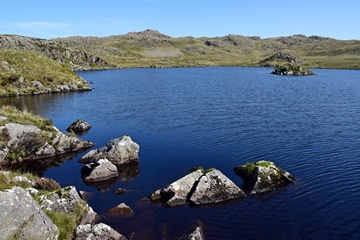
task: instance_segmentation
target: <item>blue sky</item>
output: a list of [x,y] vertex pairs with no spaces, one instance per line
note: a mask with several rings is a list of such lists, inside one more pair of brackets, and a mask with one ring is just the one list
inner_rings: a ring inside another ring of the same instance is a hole
[[89,0],[85,1],[79,0],[64,0],[60,1],[38,0],[12,0],[0,2],[0,34],[14,34],[48,39],[57,37],[80,36],[107,36],[125,34],[129,32],[140,31],[147,29],[152,29],[173,37],[189,36],[198,37],[205,36],[209,37],[224,36],[228,34],[233,34],[249,36],[258,36],[265,38],[283,36],[289,36],[294,34],[315,35],[340,39],[360,39],[359,25],[360,21],[360,0],[305,0],[301,1],[279,0],[249,0],[245,1],[239,0],[176,0]]

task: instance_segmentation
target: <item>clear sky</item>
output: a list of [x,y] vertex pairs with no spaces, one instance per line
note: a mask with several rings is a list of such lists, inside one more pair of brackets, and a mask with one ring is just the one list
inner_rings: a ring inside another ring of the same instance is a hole
[[264,38],[302,34],[308,36],[315,35],[340,39],[360,39],[360,0],[305,0],[301,1],[283,0],[175,0],[66,0],[59,1],[55,0],[0,0],[0,34],[12,34],[49,39],[57,37],[80,36],[107,36],[125,34],[129,32],[140,31],[147,29],[157,30],[164,34],[174,37],[188,36],[199,37],[205,36],[209,37],[224,36],[228,34],[233,34],[249,36],[259,36]]

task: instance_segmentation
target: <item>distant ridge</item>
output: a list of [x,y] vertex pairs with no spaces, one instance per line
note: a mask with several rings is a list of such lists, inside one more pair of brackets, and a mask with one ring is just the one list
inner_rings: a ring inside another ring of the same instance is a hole
[[[204,37],[197,38],[191,37],[184,37],[174,38],[154,30],[148,29],[143,31],[105,37],[86,37],[78,36],[48,40],[35,39],[23,37],[10,37],[17,39],[17,44],[10,46],[17,49],[25,47],[25,49],[39,52],[68,65],[73,69],[78,70],[75,66],[80,66],[80,70],[93,69],[100,69],[128,67],[182,67],[205,66],[264,66],[263,61],[278,52],[285,52],[297,56],[304,61],[305,67],[318,68],[329,68],[360,69],[360,40],[340,40],[318,36],[307,36],[299,34],[291,36],[270,38],[263,39],[256,36],[249,37],[231,34],[225,36],[212,38]],[[0,35],[0,48],[4,48],[4,40],[10,35]],[[30,49],[28,42],[32,42]]]

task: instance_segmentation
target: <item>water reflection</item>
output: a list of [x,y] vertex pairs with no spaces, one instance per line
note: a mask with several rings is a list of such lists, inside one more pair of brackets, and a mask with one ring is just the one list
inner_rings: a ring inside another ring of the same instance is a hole
[[87,150],[84,150],[86,149],[75,152],[71,152],[63,154],[48,158],[34,160],[30,160],[18,162],[12,162],[8,164],[8,165],[4,167],[11,170],[17,170],[23,172],[29,172],[40,177],[42,177],[46,171],[47,171],[51,168],[56,167],[58,167],[63,163],[68,160],[70,160],[74,158],[80,153],[81,153]]
[[96,188],[97,190],[101,192],[105,192],[109,190],[119,181],[126,183],[130,183],[131,182],[140,175],[140,171],[138,166],[140,162],[131,162],[125,164],[117,165],[118,175],[118,177],[113,178],[103,181],[90,182],[86,182],[84,181],[85,177],[89,175],[90,173],[87,167],[83,167],[80,172],[84,182],[87,186],[91,186]]

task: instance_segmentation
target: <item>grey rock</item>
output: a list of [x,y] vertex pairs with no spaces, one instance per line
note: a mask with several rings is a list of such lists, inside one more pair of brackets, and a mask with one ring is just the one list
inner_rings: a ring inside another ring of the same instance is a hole
[[77,133],[80,133],[88,131],[91,127],[91,125],[87,122],[86,121],[81,119],[78,119],[72,123],[66,130],[69,131],[73,131]]
[[108,160],[106,159],[100,159],[98,162],[94,163],[90,163],[85,166],[82,170],[84,182],[90,183],[93,182],[99,182],[108,180],[113,178],[117,178],[118,176],[118,172],[117,167]]
[[160,196],[161,199],[166,201],[166,205],[173,207],[186,204],[188,199],[188,196],[195,183],[203,174],[201,170],[198,170],[188,174],[180,179],[161,189],[152,194],[150,198],[154,201],[158,200]]
[[[67,136],[54,127],[54,132],[46,132],[33,125],[23,125],[15,123],[6,123],[4,126],[0,127],[0,131],[2,134],[0,149],[0,165],[7,164],[11,159],[8,159],[7,154],[9,151],[14,152],[27,152],[26,156],[17,157],[17,159],[12,159],[17,161],[47,158],[66,153],[74,152],[94,146],[93,142],[88,142],[74,136]],[[49,144],[50,141],[53,144]],[[43,136],[47,135],[46,138]]]
[[183,205],[187,203],[198,205],[203,204],[216,203],[232,199],[246,197],[246,194],[229,179],[217,169],[205,173],[201,170],[197,170],[174,182],[154,192],[149,198],[153,201],[161,201],[165,206],[172,207]]
[[41,82],[36,80],[32,80],[34,81],[31,81],[33,87],[38,88],[38,89],[43,88],[43,86]]
[[105,239],[112,240],[124,240],[128,239],[126,238],[122,235],[109,226],[103,223],[100,223],[93,226],[89,224],[84,225],[80,225],[76,228],[75,235],[75,240],[84,240],[82,239],[91,240],[101,240]]
[[74,212],[75,208],[80,204],[85,203],[81,198],[76,189],[74,186],[69,186],[64,188],[63,188],[48,195],[43,195],[40,199],[40,204],[42,208],[51,211],[58,211],[70,214]]
[[185,236],[180,238],[179,240],[202,240],[204,239],[203,235],[203,231],[202,231],[201,227],[197,226],[199,227],[197,227],[191,232]]
[[24,83],[24,77],[19,77],[19,81],[21,85],[22,84]]
[[133,142],[130,136],[124,135],[123,137],[111,140],[107,144],[107,145],[101,148],[92,150],[81,158],[78,162],[85,163],[96,162],[101,159],[105,158],[115,164],[122,164],[127,163],[131,161],[138,161],[139,144]]
[[191,196],[190,201],[197,205],[202,204],[215,203],[237,198],[245,198],[246,194],[228,178],[220,171],[215,169],[209,172],[208,172],[200,177],[195,189]]
[[82,199],[74,186],[67,186],[48,195],[44,195],[40,197],[40,202],[41,208],[51,211],[63,212],[69,214],[78,214],[78,209],[81,208],[84,215],[79,217],[83,225],[88,223],[93,224],[98,217],[98,216],[88,204]]
[[0,225],[1,239],[58,239],[59,235],[59,231],[46,214],[42,211],[40,207],[27,191],[18,187],[14,187],[11,189],[0,192],[0,213],[1,211]]
[[10,138],[10,139],[7,144],[8,147],[14,147],[16,148],[22,141],[23,140],[22,137],[24,133],[38,134],[41,133],[41,130],[37,127],[33,125],[23,125],[15,123],[8,123],[4,125],[6,129]]
[[294,182],[295,178],[291,174],[277,166],[273,162],[267,161],[260,161],[252,163],[248,163],[244,165],[240,165],[234,168],[235,173],[243,179],[244,183],[244,188],[248,190],[252,194],[270,191]]

